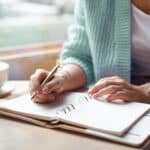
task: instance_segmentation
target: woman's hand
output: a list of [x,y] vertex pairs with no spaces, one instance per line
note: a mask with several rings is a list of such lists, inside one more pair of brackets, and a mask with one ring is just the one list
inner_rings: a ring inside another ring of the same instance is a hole
[[115,77],[110,77],[104,78],[100,80],[88,91],[89,95],[90,95],[96,99],[105,95],[108,95],[107,100],[109,102],[111,102],[117,100],[122,100],[126,102],[134,101],[143,102],[150,102],[150,96],[147,90],[149,88],[147,84],[141,85],[140,86],[131,84],[128,82],[124,80],[117,76],[113,76]]
[[65,81],[64,81],[65,79],[63,75],[58,75],[56,74],[54,78],[47,83],[46,84],[42,89],[40,85],[40,84],[45,78],[48,74],[48,71],[47,71],[43,69],[37,69],[35,73],[30,77],[30,91],[31,95],[34,93],[36,93],[36,95],[34,99],[33,100],[34,102],[43,103],[49,102],[55,100],[57,95],[61,93],[62,91],[63,93],[64,88],[63,88],[64,86],[63,85]]

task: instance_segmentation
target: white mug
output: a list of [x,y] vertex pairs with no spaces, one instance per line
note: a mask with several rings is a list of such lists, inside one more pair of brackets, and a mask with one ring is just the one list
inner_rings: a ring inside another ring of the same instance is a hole
[[8,74],[9,68],[9,64],[5,62],[1,61],[0,62],[0,89],[2,87],[4,83],[8,80]]

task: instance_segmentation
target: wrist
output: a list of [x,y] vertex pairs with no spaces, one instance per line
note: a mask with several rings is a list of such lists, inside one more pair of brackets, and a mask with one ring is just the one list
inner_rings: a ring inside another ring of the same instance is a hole
[[63,91],[66,91],[67,87],[68,84],[71,78],[71,76],[69,72],[70,71],[65,70],[62,66],[62,68],[59,68],[57,72],[55,74],[56,77],[58,77],[61,83],[61,84]]
[[146,83],[144,84],[139,86],[140,91],[143,92],[144,95],[149,99],[150,99],[150,83]]
[[145,92],[148,98],[150,99],[150,83],[146,83],[145,86]]

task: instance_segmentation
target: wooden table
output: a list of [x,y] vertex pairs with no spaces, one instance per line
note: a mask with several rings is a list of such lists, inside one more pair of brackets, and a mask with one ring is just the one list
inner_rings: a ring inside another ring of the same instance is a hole
[[[43,150],[41,149],[48,150],[98,150],[150,150],[150,140],[145,143],[142,147],[138,148],[129,147],[127,146],[115,143],[105,140],[102,139],[75,133],[59,130],[49,129],[43,128],[26,123],[21,121],[8,118],[1,116],[0,117],[0,150],[31,150],[35,149],[36,150]],[[12,85],[14,84],[15,85],[15,89],[12,94],[12,95],[8,97],[10,99],[17,96],[21,95],[27,92],[28,86],[28,82],[26,81],[12,81],[8,83]],[[5,99],[1,100],[0,101],[1,102],[7,100]]]

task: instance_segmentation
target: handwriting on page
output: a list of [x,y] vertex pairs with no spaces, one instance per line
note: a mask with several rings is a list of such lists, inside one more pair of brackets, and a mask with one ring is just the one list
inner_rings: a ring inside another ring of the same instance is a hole
[[[74,110],[76,110],[78,104],[76,103],[77,104],[73,103],[75,104],[70,104],[60,109],[55,113],[58,114],[66,114]],[[77,101],[81,103],[80,104],[84,102],[85,104],[85,102],[89,102],[89,97],[85,95],[83,95],[79,97],[79,101]]]

